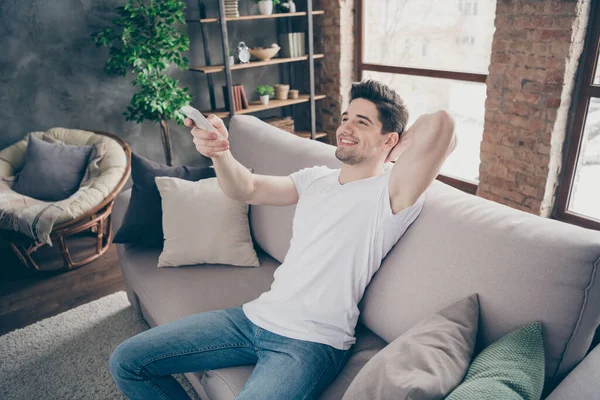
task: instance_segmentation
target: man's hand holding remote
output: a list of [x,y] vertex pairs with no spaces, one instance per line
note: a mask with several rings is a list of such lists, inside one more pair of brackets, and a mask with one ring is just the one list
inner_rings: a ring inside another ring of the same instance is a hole
[[208,131],[197,127],[190,118],[185,118],[184,123],[186,127],[191,127],[191,134],[194,138],[193,141],[196,147],[197,151],[206,157],[211,158],[219,157],[227,152],[229,148],[228,136],[228,132],[222,120],[213,114],[211,114],[206,118],[225,139],[221,139],[218,133],[213,131]]

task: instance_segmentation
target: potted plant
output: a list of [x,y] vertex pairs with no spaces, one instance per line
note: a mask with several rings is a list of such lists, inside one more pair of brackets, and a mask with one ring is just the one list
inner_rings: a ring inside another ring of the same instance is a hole
[[260,100],[263,105],[268,105],[269,101],[269,96],[273,94],[274,90],[272,86],[266,85],[259,85],[255,88],[257,93],[260,97]]
[[139,90],[133,97],[124,115],[127,121],[134,120],[139,123],[145,120],[159,123],[167,166],[173,166],[173,160],[169,121],[174,120],[181,125],[186,117],[179,108],[190,103],[191,97],[188,93],[188,88],[179,87],[178,82],[165,73],[171,62],[184,71],[188,69],[188,59],[182,55],[189,47],[189,38],[177,28],[177,23],[186,25],[183,12],[185,5],[181,0],[153,0],[148,4],[135,0],[128,0],[125,5],[117,8],[118,17],[112,19],[114,27],[104,29],[91,35],[97,47],[104,46],[109,48],[109,56],[105,69],[106,74],[125,76],[129,70],[135,77],[131,85],[138,86]]
[[258,4],[259,12],[263,15],[271,15],[273,11],[273,6],[279,4],[281,0],[254,0],[254,2]]

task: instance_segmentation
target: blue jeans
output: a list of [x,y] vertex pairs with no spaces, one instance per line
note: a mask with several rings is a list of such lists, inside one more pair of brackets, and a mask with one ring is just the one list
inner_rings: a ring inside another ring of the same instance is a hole
[[285,337],[259,327],[248,319],[240,306],[221,310],[207,311],[185,317],[140,333],[124,341],[111,354],[109,362],[110,372],[119,390],[130,399],[190,399],[187,394],[172,374],[209,370],[249,364],[256,364],[253,372],[236,399],[253,400],[283,399],[287,400],[314,399],[333,379],[345,363],[349,355],[350,350],[339,350],[329,345]]

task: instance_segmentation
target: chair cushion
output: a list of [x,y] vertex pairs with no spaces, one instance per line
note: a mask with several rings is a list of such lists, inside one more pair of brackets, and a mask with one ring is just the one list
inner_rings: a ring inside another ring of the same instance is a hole
[[92,146],[77,146],[60,143],[50,143],[31,135],[28,144],[26,154],[26,162],[17,179],[12,189],[16,192],[35,199],[51,202],[67,199],[77,191],[84,175],[92,150]]
[[99,176],[94,179],[89,186],[76,192],[74,198],[54,223],[57,224],[75,219],[101,203],[117,186],[128,168],[127,156],[121,144],[112,138],[89,131],[59,127],[54,127],[45,132],[37,131],[27,135],[21,140],[0,151],[0,177],[6,177],[13,176],[24,168],[28,142],[30,135],[40,139],[45,135],[68,145],[83,146],[92,146],[104,142],[106,146],[106,152],[97,166],[100,172]]
[[[351,354],[345,365],[334,380],[320,395],[320,399],[325,400],[340,400],[351,382],[365,364],[379,351],[388,344],[363,326],[357,324],[356,333],[357,340],[350,350]],[[241,366],[219,369],[210,371],[206,371],[202,378],[201,383],[206,393],[210,399],[216,399],[223,400],[234,399],[239,393],[254,369],[254,365]]]
[[157,268],[161,248],[138,245],[128,247],[118,244],[117,250],[122,273],[157,324],[162,324],[204,311],[235,307],[254,299],[270,288],[275,268],[281,264],[262,251],[257,252],[261,266],[257,268],[250,268],[216,264],[205,264],[172,268]]

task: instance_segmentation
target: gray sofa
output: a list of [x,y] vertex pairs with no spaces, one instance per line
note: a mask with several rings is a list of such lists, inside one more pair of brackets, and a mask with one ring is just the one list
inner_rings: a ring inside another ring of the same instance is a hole
[[[590,349],[600,320],[600,232],[590,230],[529,214],[465,193],[436,180],[430,187],[422,213],[387,256],[370,283],[360,304],[361,314],[356,332],[357,340],[346,366],[322,395],[321,399],[340,399],[354,377],[371,357],[423,317],[473,293],[479,293],[481,308],[478,348],[489,345],[506,333],[535,320],[543,321],[546,359],[546,385],[544,397],[551,399],[600,398],[600,348]],[[283,260],[288,250],[295,207],[250,206],[249,222],[261,264],[257,269],[218,265],[201,265],[176,268],[156,268],[160,249],[131,245],[117,245],[118,255],[130,301],[152,327],[200,312],[236,306],[253,299],[270,288],[274,271]],[[266,124],[255,117],[235,115],[230,124],[231,150],[236,159],[259,174],[286,175],[307,166],[324,165],[336,168],[341,165],[334,155],[334,146],[297,137]],[[185,374],[202,398],[214,400],[233,399],[252,372],[253,365]],[[131,194],[126,190],[118,196],[113,213],[114,231],[119,229]]]

